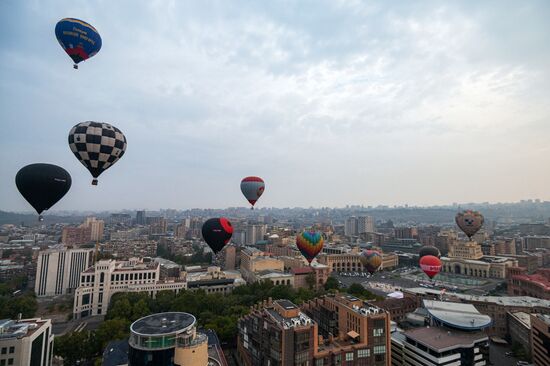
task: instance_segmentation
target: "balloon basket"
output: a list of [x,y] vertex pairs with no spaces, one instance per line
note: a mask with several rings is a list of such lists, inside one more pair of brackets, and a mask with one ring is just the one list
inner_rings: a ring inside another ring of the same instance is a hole
[[76,64],[74,64],[73,67],[74,69],[78,69],[78,65]]
[[38,221],[41,222],[44,220],[43,216],[41,215],[38,216]]
[[91,184],[95,186],[99,185],[98,184],[98,180],[97,179],[93,179]]

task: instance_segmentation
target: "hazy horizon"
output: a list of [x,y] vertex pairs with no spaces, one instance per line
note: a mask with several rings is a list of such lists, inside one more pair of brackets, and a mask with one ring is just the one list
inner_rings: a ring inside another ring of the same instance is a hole
[[[550,2],[542,1],[390,2],[333,1],[275,2],[238,2],[58,1],[0,1],[0,122],[0,211],[31,212],[31,207],[18,193],[13,179],[21,167],[38,161],[62,165],[72,176],[72,189],[51,211],[109,211],[161,207],[246,207],[247,203],[239,190],[240,179],[251,174],[264,178],[267,187],[258,207],[329,207],[395,205],[425,206],[450,205],[454,202],[515,202],[532,197],[550,201]],[[73,125],[86,120],[109,122],[123,130],[129,142],[125,156],[99,178],[99,186],[91,187],[91,176],[69,150],[66,136]],[[72,70],[72,63],[54,38],[55,23],[65,17],[75,17],[91,23],[100,33],[104,44],[99,54]]]

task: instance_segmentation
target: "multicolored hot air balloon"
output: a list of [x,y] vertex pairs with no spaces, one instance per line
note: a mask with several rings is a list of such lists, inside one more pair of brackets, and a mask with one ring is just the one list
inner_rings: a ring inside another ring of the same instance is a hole
[[55,30],[56,37],[59,43],[65,51],[74,62],[74,68],[78,70],[78,63],[79,63],[92,57],[100,51],[102,45],[102,41],[100,36],[96,29],[88,23],[78,19],[72,18],[64,18],[57,23]]
[[19,170],[15,178],[16,185],[19,191],[22,195],[31,205],[35,209],[39,215],[39,221],[42,221],[42,212],[49,209],[56,203],[69,191],[72,182],[70,174],[64,169],[52,164],[38,163],[25,166]]
[[427,255],[430,255],[440,258],[441,255],[439,249],[433,246],[423,246],[419,251],[419,259]]
[[256,202],[261,196],[264,192],[265,188],[265,184],[262,178],[254,176],[249,176],[242,179],[240,187],[242,192],[245,197],[250,203],[252,206],[251,208],[252,210]]
[[427,276],[431,279],[439,273],[442,267],[440,259],[434,256],[430,255],[426,255],[420,259],[420,266],[421,268]]
[[301,253],[306,259],[310,264],[317,255],[322,250],[324,243],[323,235],[319,232],[311,231],[306,231],[297,235],[296,242],[297,246]]
[[466,210],[458,213],[455,217],[456,223],[463,232],[467,235],[469,239],[479,231],[482,226],[484,222],[484,218],[482,214],[476,211],[472,210]]
[[371,274],[372,274],[381,266],[382,262],[382,258],[381,254],[377,251],[373,250],[366,250],[361,253],[360,258],[361,263],[362,263],[364,268]]
[[107,123],[89,121],[80,123],[74,126],[69,133],[68,139],[69,147],[78,160],[89,170],[93,177],[92,185],[97,185],[98,181],[97,179],[103,172],[114,164],[124,155],[127,145],[127,140],[123,133],[117,128]]
[[228,243],[232,236],[233,228],[231,224],[227,219],[222,217],[223,218],[212,218],[208,220],[203,224],[202,229],[202,234],[203,238],[215,254],[217,253]]

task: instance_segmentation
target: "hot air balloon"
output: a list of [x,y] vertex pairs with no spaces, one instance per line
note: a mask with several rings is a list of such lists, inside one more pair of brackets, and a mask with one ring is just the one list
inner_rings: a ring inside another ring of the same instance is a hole
[[322,250],[324,243],[323,235],[319,232],[311,231],[306,231],[297,235],[296,242],[297,246],[301,253],[306,259],[310,264],[317,255]]
[[484,222],[484,218],[483,215],[476,211],[470,210],[466,210],[458,213],[455,217],[456,224],[460,227],[459,228],[468,236],[469,240],[481,228]]
[[52,164],[36,163],[24,167],[19,170],[15,178],[16,185],[19,191],[22,195],[31,205],[35,209],[39,215],[39,220],[42,221],[42,212],[49,209],[56,203],[69,191],[72,182],[70,174],[64,169],[58,166]]
[[419,259],[427,255],[430,255],[440,258],[441,255],[439,249],[433,246],[425,246],[421,248],[419,252]]
[[223,218],[213,218],[209,219],[203,224],[202,229],[202,234],[203,238],[215,254],[217,253],[228,243],[232,236],[233,228],[231,224],[227,219],[222,217]]
[[420,266],[421,268],[426,274],[431,279],[439,273],[441,269],[441,260],[435,256],[430,255],[426,255],[420,259]]
[[241,182],[240,188],[242,192],[245,197],[250,203],[252,206],[251,208],[252,210],[256,202],[261,196],[264,192],[265,188],[265,184],[262,178],[254,176],[250,176],[244,178]]
[[380,267],[382,263],[382,259],[381,255],[378,251],[372,250],[366,250],[361,253],[360,260],[363,265],[364,268],[371,274],[372,274]]
[[77,158],[90,172],[94,178],[91,185],[97,185],[99,176],[104,171],[114,164],[124,155],[127,144],[126,136],[117,128],[107,123],[87,121],[78,124],[73,127],[69,133],[68,141],[71,150]]
[[74,68],[78,70],[78,63],[94,56],[101,49],[102,43],[101,37],[95,28],[89,24],[81,20],[73,18],[64,18],[57,23],[55,30],[56,37],[59,43],[65,51],[74,62]]

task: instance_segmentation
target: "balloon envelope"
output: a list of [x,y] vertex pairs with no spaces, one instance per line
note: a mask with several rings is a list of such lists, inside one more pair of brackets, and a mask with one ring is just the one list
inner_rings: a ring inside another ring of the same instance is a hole
[[265,189],[265,183],[262,178],[254,176],[249,176],[242,179],[240,187],[242,192],[246,199],[250,202],[253,207],[256,202],[262,195]]
[[427,255],[430,255],[440,258],[441,255],[439,249],[433,246],[425,246],[421,248],[419,252],[419,259]]
[[127,145],[127,140],[123,133],[117,128],[107,123],[95,122],[90,121],[77,124],[70,130],[68,138],[69,147],[75,156],[90,172],[94,178],[92,184],[97,185],[97,177],[114,164],[124,155]]
[[323,235],[319,232],[311,231],[306,231],[297,235],[296,242],[297,246],[301,253],[306,259],[310,264],[318,254],[322,250],[324,243]]
[[478,232],[484,223],[484,219],[483,215],[476,211],[470,210],[466,210],[458,213],[455,217],[456,223],[463,232],[470,238]]
[[59,21],[56,26],[55,31],[56,37],[59,43],[75,64],[75,69],[78,63],[94,56],[101,49],[102,43],[101,37],[95,28],[89,24],[81,20],[73,18],[66,18]]
[[203,224],[202,229],[202,234],[203,238],[215,254],[217,253],[228,243],[232,236],[233,228],[231,224],[227,219],[222,217],[223,218],[212,218],[208,220]]
[[382,262],[382,257],[380,253],[374,250],[366,250],[361,253],[361,255],[360,260],[364,267],[368,272],[372,274],[381,266]]
[[58,166],[52,164],[36,163],[24,167],[19,170],[15,178],[16,185],[19,191],[23,196],[39,214],[50,208],[56,203],[69,191],[72,182],[70,174],[64,169]]
[[426,274],[431,279],[440,272],[441,268],[441,261],[440,259],[436,257],[431,255],[423,256],[420,260],[420,266],[421,268]]

